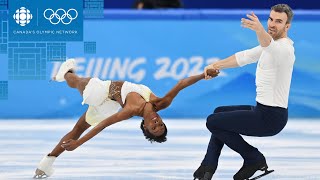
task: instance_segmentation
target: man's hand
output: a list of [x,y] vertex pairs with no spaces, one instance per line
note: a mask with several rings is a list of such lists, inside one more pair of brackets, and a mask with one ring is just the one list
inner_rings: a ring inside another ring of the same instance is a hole
[[245,28],[248,28],[256,32],[259,32],[264,31],[264,27],[263,26],[256,15],[252,12],[250,13],[252,14],[247,14],[247,16],[249,19],[242,18],[241,21],[241,26]]
[[217,63],[216,61],[215,63],[213,63],[209,65],[204,68],[205,79],[207,80],[215,77],[219,74],[219,70],[220,68]]
[[68,151],[72,151],[78,147],[79,145],[77,140],[69,139],[71,140],[63,141],[63,142],[61,146],[63,148]]

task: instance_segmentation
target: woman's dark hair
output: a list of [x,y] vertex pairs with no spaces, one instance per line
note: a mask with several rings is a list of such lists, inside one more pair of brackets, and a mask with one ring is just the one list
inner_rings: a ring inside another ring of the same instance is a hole
[[165,123],[164,126],[165,130],[163,134],[159,136],[156,136],[152,134],[147,130],[149,129],[145,129],[143,126],[144,124],[144,120],[142,120],[141,123],[140,127],[146,139],[152,143],[152,142],[156,142],[161,143],[166,141],[167,139],[166,137],[167,133],[167,129]]

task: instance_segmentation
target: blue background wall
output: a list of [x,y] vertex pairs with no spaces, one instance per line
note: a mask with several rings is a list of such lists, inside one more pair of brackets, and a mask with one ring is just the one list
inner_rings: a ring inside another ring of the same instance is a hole
[[[163,96],[180,79],[193,74],[201,73],[204,67],[211,62],[224,58],[238,51],[257,46],[258,43],[254,32],[240,27],[240,18],[245,15],[248,11],[148,11],[140,12],[107,10],[104,19],[84,20],[84,41],[96,42],[96,54],[85,54],[83,43],[67,43],[67,57],[77,58],[78,64],[78,73],[83,76],[95,76],[104,79],[117,79],[146,84],[159,96]],[[47,80],[14,80],[8,81],[8,98],[0,101],[0,118],[59,118],[76,117],[85,111],[86,106],[81,106],[81,97],[75,89],[69,89],[65,83],[49,82],[50,77],[55,73],[61,62],[47,62]],[[289,103],[289,114],[291,118],[320,117],[320,86],[319,41],[320,17],[318,12],[311,12],[297,11],[289,35],[295,41],[296,59],[291,88]],[[160,112],[164,117],[181,118],[205,118],[216,107],[221,105],[242,104],[255,104],[255,93],[254,76],[256,63],[242,68],[223,70],[219,77],[208,81],[204,80],[182,91],[169,108]],[[8,79],[8,56],[0,53],[0,81]],[[269,11],[256,11],[264,25]]]

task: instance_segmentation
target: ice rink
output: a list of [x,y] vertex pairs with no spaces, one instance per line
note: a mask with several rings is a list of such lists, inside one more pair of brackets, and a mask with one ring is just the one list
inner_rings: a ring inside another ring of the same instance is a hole
[[[55,174],[48,179],[70,179],[75,180],[82,179],[129,180],[192,180],[193,171],[197,169],[205,153],[207,144],[209,140],[209,131],[205,128],[205,119],[187,119],[183,120],[165,119],[168,129],[168,141],[162,144],[150,143],[144,139],[139,126],[141,122],[137,119],[132,119],[112,126],[106,129],[101,133],[74,151],[62,154],[54,164]],[[245,137],[247,141],[258,148],[266,156],[269,167],[276,172],[260,179],[265,180],[320,180],[320,119],[307,120],[301,119],[290,119],[284,130],[276,136],[263,138]],[[77,119],[61,120],[51,120],[0,120],[0,179],[32,179],[36,167],[41,158],[51,150],[65,133],[70,131]],[[242,165],[242,158],[225,146],[220,157],[220,164],[214,176],[216,180],[230,180]]]

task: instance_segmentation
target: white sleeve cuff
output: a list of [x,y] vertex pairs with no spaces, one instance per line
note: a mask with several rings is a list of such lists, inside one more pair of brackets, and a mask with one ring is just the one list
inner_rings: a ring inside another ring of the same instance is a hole
[[245,62],[244,58],[245,59],[244,53],[245,55],[244,51],[240,51],[240,52],[235,53],[236,61],[240,68],[241,67],[245,65],[246,65]]
[[238,52],[235,54],[236,60],[239,66],[241,67],[245,65],[257,62],[260,57],[262,50],[261,46],[256,46],[256,47],[242,51]]

